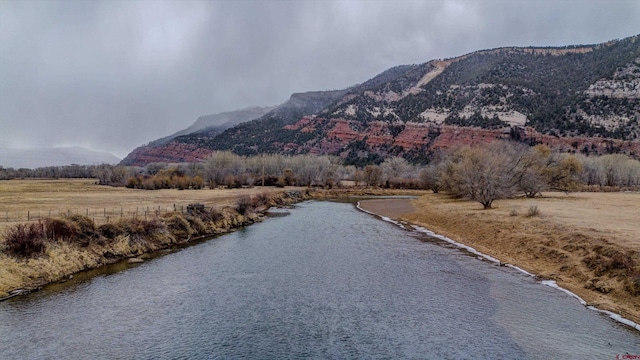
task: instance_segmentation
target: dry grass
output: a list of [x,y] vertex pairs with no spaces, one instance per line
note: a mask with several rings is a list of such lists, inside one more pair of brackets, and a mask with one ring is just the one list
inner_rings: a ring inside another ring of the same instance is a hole
[[[136,256],[170,246],[175,243],[188,241],[193,236],[218,234],[248,223],[260,220],[260,212],[272,206],[281,205],[300,200],[306,191],[300,191],[298,197],[287,195],[283,189],[258,187],[249,189],[217,190],[138,190],[100,186],[91,180],[13,180],[0,182],[0,213],[8,213],[33,211],[61,213],[66,215],[27,224],[20,222],[4,222],[0,215],[0,299],[12,290],[20,288],[32,288],[62,279],[79,271],[95,268],[127,257]],[[140,218],[115,218],[110,223],[97,226],[93,219],[82,215],[67,215],[67,210],[112,207],[167,207],[173,210],[174,204],[178,207],[184,207],[185,211],[153,215],[147,220]],[[38,240],[44,236],[44,247],[31,246],[30,228],[38,230]],[[244,199],[244,214],[238,214],[235,209],[239,198]],[[16,246],[10,247],[5,235],[14,235]],[[195,203],[205,205],[208,209],[187,205]],[[305,190],[304,188],[287,188],[286,191]]]
[[[391,214],[387,214],[384,205],[364,202],[362,206],[374,212],[414,223],[473,247],[504,262],[513,264],[542,277],[556,280],[558,284],[577,294],[593,305],[619,313],[640,323],[640,225],[640,193],[636,192],[621,193],[579,193],[575,194],[549,193],[542,198],[501,200],[494,203],[494,209],[482,210],[481,205],[468,201],[452,199],[443,194],[427,194],[412,202],[415,211],[408,207],[401,211],[396,203]],[[527,216],[532,203],[537,207],[538,216]]]
[[[279,192],[283,189],[268,187],[257,187],[246,189],[225,189],[179,190],[175,189],[145,190],[112,187],[96,185],[96,180],[86,179],[30,180],[12,180],[0,181],[0,238],[6,226],[27,220],[27,211],[32,219],[71,213],[89,216],[99,224],[106,223],[104,212],[111,213],[111,218],[119,218],[121,208],[125,217],[136,212],[142,215],[147,208],[153,211],[159,208],[164,212],[173,210],[174,206],[179,209],[187,207],[190,203],[200,203],[210,207],[234,206],[239,196],[256,196],[263,193]],[[5,221],[8,216],[10,221]]]

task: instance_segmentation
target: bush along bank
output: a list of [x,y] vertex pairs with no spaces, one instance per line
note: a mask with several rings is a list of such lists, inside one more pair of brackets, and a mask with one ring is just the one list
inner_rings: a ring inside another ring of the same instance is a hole
[[7,230],[4,241],[0,243],[0,300],[30,292],[46,284],[63,280],[78,272],[117,262],[129,258],[137,261],[138,256],[177,245],[225,233],[237,228],[261,221],[269,208],[286,206],[312,198],[308,192],[294,191],[284,191],[280,193],[239,197],[235,206],[218,209],[208,208],[201,204],[190,204],[185,213],[175,212],[149,219],[127,219],[97,226],[92,219],[81,215],[73,215],[60,218],[47,218],[37,223],[17,224]]

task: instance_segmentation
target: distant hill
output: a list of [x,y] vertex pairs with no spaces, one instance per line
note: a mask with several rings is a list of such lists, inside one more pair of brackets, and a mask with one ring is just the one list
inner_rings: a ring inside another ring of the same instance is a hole
[[204,155],[216,150],[230,150],[239,154],[280,153],[295,154],[304,153],[337,155],[354,164],[377,162],[390,155],[399,155],[413,161],[426,162],[435,151],[455,145],[510,139],[531,144],[544,143],[563,151],[591,154],[621,152],[640,158],[640,37],[636,36],[600,44],[559,47],[508,47],[478,51],[455,58],[394,67],[361,84],[340,91],[294,94],[289,101],[259,118],[233,126],[217,134],[191,133],[176,137],[164,146]]
[[196,148],[182,145],[182,142],[174,142],[173,140],[182,136],[189,135],[196,137],[212,138],[229,128],[240,123],[259,118],[277,107],[250,107],[241,110],[210,115],[202,116],[197,119],[192,125],[185,129],[163,138],[153,141],[146,145],[141,146],[135,149],[122,160],[122,164],[130,166],[143,165],[153,162],[192,162],[200,160],[202,156],[208,155],[211,151],[200,151]]
[[122,160],[111,153],[95,151],[80,147],[60,147],[56,148],[38,148],[22,150],[23,149],[12,149],[0,148],[0,167],[17,169],[22,168],[34,169],[39,167],[60,166],[75,164],[79,165],[110,164],[117,164]]

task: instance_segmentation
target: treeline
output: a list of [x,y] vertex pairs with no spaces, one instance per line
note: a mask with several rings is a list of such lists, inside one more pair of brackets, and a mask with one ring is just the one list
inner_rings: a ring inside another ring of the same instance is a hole
[[355,171],[355,167],[352,169],[342,166],[342,161],[338,157],[301,155],[295,156],[273,155],[249,156],[241,156],[228,151],[214,152],[204,163],[178,164],[154,163],[142,168],[129,168],[130,175],[126,180],[124,185],[131,188],[152,189],[172,188],[183,189],[190,188],[194,189],[223,187],[232,188],[246,187],[263,185],[268,186],[318,186],[329,187],[338,186],[341,180],[350,177],[349,171]]
[[0,180],[23,178],[89,178],[94,177],[95,169],[98,165],[84,165],[70,164],[72,165],[42,167],[34,169],[22,168],[15,169],[10,167],[6,168],[0,166]]
[[510,142],[496,142],[474,148],[468,147],[453,149],[443,154],[435,161],[420,172],[422,184],[435,192],[444,191],[456,197],[462,197],[477,201],[486,208],[490,208],[494,200],[512,197],[519,194],[531,198],[549,190],[570,192],[571,191],[601,189],[606,188],[615,190],[640,187],[640,162],[624,155],[618,154],[595,157],[553,152],[545,145],[530,147]]
[[202,163],[182,163],[178,164],[152,163],[144,167],[133,167],[106,165],[57,167],[13,172],[2,169],[3,178],[54,177],[77,177],[96,178],[100,184],[141,189],[197,189],[222,187],[231,188],[258,186],[315,186],[329,188],[348,185],[405,189],[428,189],[449,193],[453,196],[471,198],[490,208],[493,200],[518,195],[533,197],[540,195],[543,191],[614,190],[640,187],[640,162],[622,154],[589,157],[579,154],[554,153],[545,145],[530,147],[519,143],[506,141],[474,147],[460,147],[441,152],[432,156],[428,165],[415,165],[400,157],[390,157],[376,165],[372,164],[359,167],[345,164],[343,159],[333,156],[298,155],[290,156],[276,154],[251,156],[242,156],[227,151],[215,152]]
[[[534,197],[545,191],[616,190],[640,186],[640,162],[622,154],[607,155],[596,157],[553,152],[549,147],[542,145],[531,147],[518,143],[505,141],[474,147],[458,147],[435,155],[428,166],[412,164],[400,157],[389,157],[379,164],[360,167],[345,165],[342,159],[332,156],[299,155],[295,156],[276,155],[242,156],[228,152],[214,152],[204,163],[188,164],[174,164],[154,163],[142,168],[129,168],[129,177],[121,184],[132,188],[151,189],[171,188],[194,189],[223,187],[230,188],[257,186],[315,186],[329,188],[348,185],[402,189],[428,189],[446,192],[458,197],[464,197],[479,201],[486,207],[490,207],[493,200],[519,195]],[[117,179],[106,179],[100,182],[107,183]]]

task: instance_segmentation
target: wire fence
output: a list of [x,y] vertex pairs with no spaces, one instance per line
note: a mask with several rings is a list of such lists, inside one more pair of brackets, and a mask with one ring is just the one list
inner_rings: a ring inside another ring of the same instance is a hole
[[187,212],[187,206],[181,205],[174,205],[170,206],[147,206],[127,207],[71,209],[57,210],[48,210],[6,211],[0,212],[0,224],[5,225],[9,225],[13,223],[36,222],[48,218],[57,218],[74,215],[83,215],[93,220],[96,225],[100,225],[125,219],[149,219],[173,212],[179,212],[183,214]]

